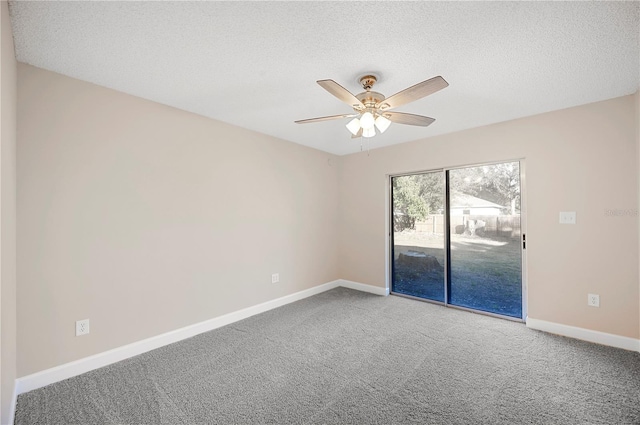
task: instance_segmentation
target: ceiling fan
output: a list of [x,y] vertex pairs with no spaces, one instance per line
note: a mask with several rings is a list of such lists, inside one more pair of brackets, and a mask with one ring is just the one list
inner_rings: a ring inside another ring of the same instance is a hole
[[359,82],[365,91],[355,95],[334,81],[329,79],[316,81],[318,84],[330,93],[353,108],[354,113],[328,116],[295,121],[295,123],[301,124],[346,118],[354,118],[345,126],[352,134],[352,138],[363,137],[372,137],[376,135],[376,127],[381,134],[393,123],[421,126],[427,126],[434,122],[435,118],[406,113],[389,111],[392,109],[435,93],[449,85],[440,75],[417,84],[399,92],[387,98],[380,93],[371,90],[378,78],[372,74],[368,74],[359,78]]

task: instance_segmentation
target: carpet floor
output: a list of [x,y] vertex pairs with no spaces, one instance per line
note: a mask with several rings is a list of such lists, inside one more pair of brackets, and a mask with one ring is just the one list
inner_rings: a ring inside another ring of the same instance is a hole
[[135,357],[19,396],[15,424],[350,424],[640,424],[640,353],[627,351],[574,340],[528,329],[522,324],[429,304],[396,296],[382,297],[343,288],[338,288]]

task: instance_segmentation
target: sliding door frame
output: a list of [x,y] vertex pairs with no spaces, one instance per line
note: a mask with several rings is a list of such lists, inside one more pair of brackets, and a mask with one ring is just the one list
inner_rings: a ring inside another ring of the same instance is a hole
[[[526,171],[525,158],[518,158],[472,164],[451,166],[441,168],[403,173],[387,174],[387,188],[385,196],[386,206],[386,237],[387,241],[385,250],[386,258],[386,293],[466,311],[518,322],[526,322],[528,312],[527,303],[528,294],[526,254],[527,250],[525,242],[527,233],[526,228]],[[455,305],[449,304],[450,246],[450,240],[449,181],[449,171],[459,169],[499,164],[518,161],[520,173],[520,222],[521,236],[520,240],[521,258],[522,312],[522,318],[517,318]],[[444,251],[445,268],[444,273],[444,302],[393,292],[394,255],[393,218],[393,178],[397,177],[426,174],[441,172],[444,179],[443,189],[444,209],[443,213]]]

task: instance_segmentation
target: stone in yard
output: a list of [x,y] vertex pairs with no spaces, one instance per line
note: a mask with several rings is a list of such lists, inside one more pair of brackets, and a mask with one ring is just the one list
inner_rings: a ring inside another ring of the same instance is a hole
[[409,267],[418,270],[422,271],[443,270],[443,267],[439,263],[436,257],[432,255],[429,255],[423,252],[410,250],[409,252],[399,254],[398,265]]

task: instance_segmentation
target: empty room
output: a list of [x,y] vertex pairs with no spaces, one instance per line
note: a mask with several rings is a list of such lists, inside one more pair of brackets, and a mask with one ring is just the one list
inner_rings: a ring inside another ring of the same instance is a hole
[[640,2],[176,1],[1,1],[0,87],[0,425],[185,424],[640,424]]

